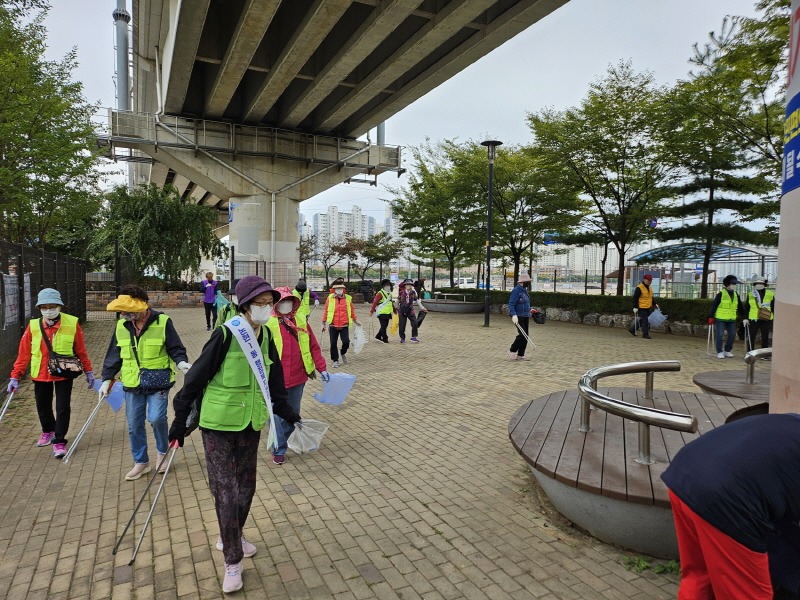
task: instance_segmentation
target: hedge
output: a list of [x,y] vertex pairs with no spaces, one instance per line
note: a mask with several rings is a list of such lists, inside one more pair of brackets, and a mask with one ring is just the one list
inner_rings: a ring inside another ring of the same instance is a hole
[[[633,305],[632,296],[600,295],[590,295],[544,291],[530,293],[532,307],[557,307],[564,310],[578,311],[581,317],[591,313],[608,314],[619,314],[631,312]],[[655,297],[655,300],[664,314],[673,322],[685,322],[699,324],[705,323],[710,312],[711,299],[680,299]],[[485,295],[484,290],[476,289],[438,289],[437,291],[458,293],[466,295],[466,300],[483,302]],[[507,304],[511,291],[490,290],[490,303],[494,305]]]

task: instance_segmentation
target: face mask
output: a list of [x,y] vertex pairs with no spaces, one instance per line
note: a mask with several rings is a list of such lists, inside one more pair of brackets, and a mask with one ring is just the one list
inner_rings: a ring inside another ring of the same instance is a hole
[[121,313],[120,316],[125,320],[130,322],[131,321],[135,320],[135,319],[137,315],[134,313]]
[[262,306],[251,306],[249,311],[251,320],[258,325],[265,325],[272,315],[272,307],[269,305],[261,307]]
[[387,286],[389,285],[383,287],[383,290],[387,292],[391,291],[391,286]]
[[734,290],[736,286],[733,284],[726,286],[726,289],[729,290]]
[[765,285],[761,284],[757,284],[753,287],[755,287],[755,289],[760,291],[765,289]]
[[59,307],[54,309],[44,309],[40,310],[42,317],[49,320],[54,320],[58,316],[60,312]]
[[413,290],[413,286],[406,286],[405,289],[405,291],[409,293]]
[[338,288],[334,290],[334,293],[338,296],[339,296],[343,295],[344,291],[344,290]]
[[281,314],[286,315],[292,312],[293,303],[290,301],[286,301],[288,302],[283,302],[279,303],[277,307],[277,311]]

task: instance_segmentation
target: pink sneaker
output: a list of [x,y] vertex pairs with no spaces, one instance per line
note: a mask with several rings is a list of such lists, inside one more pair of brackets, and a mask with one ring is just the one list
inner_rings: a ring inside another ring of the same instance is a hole
[[55,432],[43,432],[37,443],[37,447],[42,447],[50,445],[55,436]]
[[66,452],[66,443],[54,443],[53,446],[53,456],[57,459],[61,459],[65,456]]

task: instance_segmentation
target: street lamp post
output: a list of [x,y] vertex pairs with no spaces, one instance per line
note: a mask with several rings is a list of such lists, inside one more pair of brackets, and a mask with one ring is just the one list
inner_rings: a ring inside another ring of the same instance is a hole
[[485,288],[484,311],[484,327],[488,327],[490,320],[490,296],[491,252],[492,218],[493,182],[494,158],[495,160],[496,147],[502,145],[502,142],[495,140],[487,140],[480,143],[487,148],[488,154],[488,205],[486,251]]

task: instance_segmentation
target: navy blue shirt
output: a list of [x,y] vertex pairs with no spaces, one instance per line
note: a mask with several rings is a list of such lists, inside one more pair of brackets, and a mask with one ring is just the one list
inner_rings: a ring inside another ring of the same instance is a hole
[[698,515],[721,531],[753,551],[766,553],[768,537],[776,534],[780,521],[800,521],[800,414],[770,414],[744,418],[705,433],[679,451],[661,477],[668,488]]

